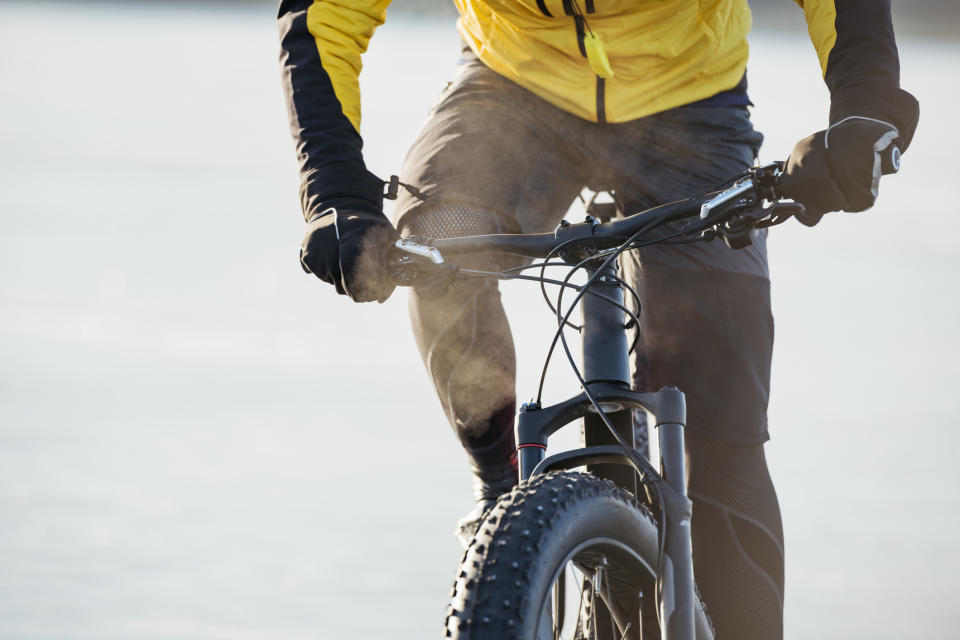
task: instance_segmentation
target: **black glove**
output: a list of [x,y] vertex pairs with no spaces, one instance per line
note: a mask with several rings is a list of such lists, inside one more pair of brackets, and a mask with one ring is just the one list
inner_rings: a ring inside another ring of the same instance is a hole
[[383,214],[353,210],[329,208],[312,217],[308,222],[301,246],[300,259],[304,270],[335,286],[338,294],[349,295],[355,302],[386,301],[395,287],[387,262],[387,252],[398,237],[396,230]]
[[825,129],[798,142],[788,158],[777,194],[804,204],[808,213],[801,221],[812,226],[827,212],[843,210],[853,212],[869,209],[876,200],[885,157],[891,153],[893,144],[903,144],[898,128],[893,124],[877,119],[851,115]]

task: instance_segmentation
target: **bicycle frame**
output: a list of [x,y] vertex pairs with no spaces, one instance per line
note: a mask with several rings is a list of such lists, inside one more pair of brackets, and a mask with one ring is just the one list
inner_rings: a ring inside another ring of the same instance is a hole
[[[671,386],[652,393],[640,393],[630,389],[628,345],[623,311],[602,297],[587,295],[582,300],[581,352],[583,376],[592,395],[622,438],[630,445],[635,445],[631,409],[640,408],[653,415],[658,432],[661,458],[659,473],[643,456],[630,457],[616,441],[589,398],[583,393],[552,406],[525,404],[521,409],[516,427],[520,481],[553,469],[566,469],[586,465],[592,473],[611,480],[638,496],[638,475],[653,504],[661,504],[660,531],[664,546],[662,562],[660,614],[663,640],[695,640],[694,609],[695,596],[690,529],[692,505],[686,494],[686,475],[684,453],[685,402],[683,393]],[[548,436],[583,417],[582,448],[546,457]],[[591,290],[623,304],[623,290],[615,277],[615,265],[609,265],[610,274],[600,274]],[[588,268],[588,275],[593,277],[598,265]]]

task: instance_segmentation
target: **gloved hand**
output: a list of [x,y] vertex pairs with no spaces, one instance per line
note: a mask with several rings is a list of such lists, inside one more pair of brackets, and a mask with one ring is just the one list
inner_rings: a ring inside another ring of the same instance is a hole
[[827,212],[843,210],[853,212],[869,209],[877,198],[884,156],[889,154],[892,145],[899,142],[900,133],[895,125],[878,119],[850,115],[827,128],[798,142],[789,156],[777,192],[780,196],[790,198],[805,205],[808,213],[800,220],[811,227]]
[[304,270],[335,286],[339,294],[348,295],[356,302],[385,301],[395,288],[387,262],[387,252],[398,236],[396,230],[383,214],[355,210],[328,208],[312,217],[308,222],[301,246],[300,259]]

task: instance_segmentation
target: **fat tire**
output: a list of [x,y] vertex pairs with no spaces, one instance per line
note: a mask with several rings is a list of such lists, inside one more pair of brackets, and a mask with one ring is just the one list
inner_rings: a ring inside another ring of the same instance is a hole
[[[453,587],[444,627],[445,637],[461,640],[534,640],[544,600],[561,565],[573,550],[587,541],[611,540],[630,548],[648,567],[657,568],[658,528],[653,516],[628,493],[610,482],[584,472],[558,471],[537,476],[521,484],[500,498],[493,510],[487,515],[464,554]],[[698,598],[696,610],[697,640],[713,638],[713,628]]]

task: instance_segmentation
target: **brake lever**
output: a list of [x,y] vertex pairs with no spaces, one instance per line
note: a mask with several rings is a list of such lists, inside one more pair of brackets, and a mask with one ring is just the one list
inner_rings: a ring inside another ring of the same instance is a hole
[[446,262],[438,249],[430,245],[430,239],[411,236],[397,240],[391,251],[390,262],[394,282],[399,286],[410,286],[415,287],[418,295],[424,299],[431,299],[443,295],[453,283],[459,271],[459,266]]
[[[701,225],[712,231],[711,236],[720,235],[730,249],[739,249],[752,245],[759,230],[781,224],[793,216],[802,217],[807,209],[800,203],[778,201],[775,189],[784,166],[782,162],[773,162],[753,169],[749,180],[744,180],[718,195],[703,205],[701,211]],[[725,220],[720,220],[734,207],[738,208],[748,206]],[[773,202],[771,206],[764,208],[761,202],[765,199]]]
[[824,215],[808,211],[804,205],[798,202],[780,202],[776,189],[779,185],[785,165],[784,161],[775,161],[757,168],[753,171],[753,176],[759,190],[764,199],[776,203],[768,210],[773,212],[771,221],[759,224],[758,228],[773,226],[793,217],[806,226],[815,226]]
[[408,263],[419,262],[426,260],[434,264],[444,264],[444,259],[439,250],[429,244],[431,239],[423,238],[416,236],[410,236],[398,239],[394,245],[394,251],[400,253],[399,259],[407,258]]
[[791,202],[775,202],[770,206],[765,208],[759,205],[747,210],[743,211],[724,222],[716,225],[716,233],[722,237],[730,249],[738,249],[746,247],[752,244],[759,230],[782,224],[792,217],[803,214],[806,210],[802,204]]
[[756,228],[766,228],[784,223],[793,216],[800,219],[806,214],[806,208],[803,204],[796,202],[785,202],[779,201],[774,203],[766,209],[766,215],[757,222]]

